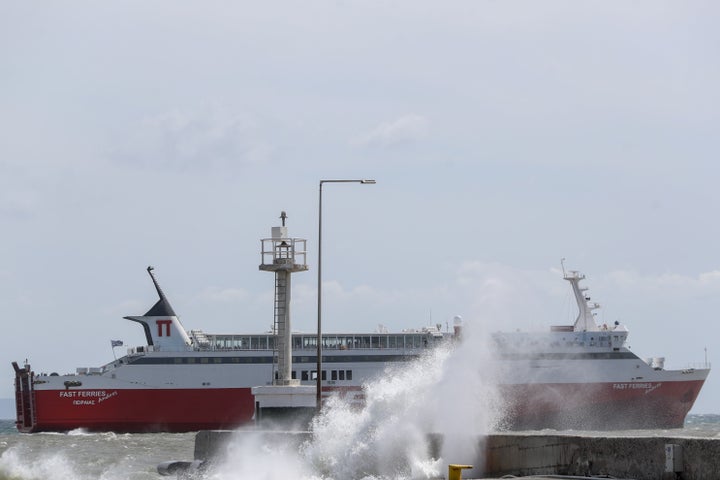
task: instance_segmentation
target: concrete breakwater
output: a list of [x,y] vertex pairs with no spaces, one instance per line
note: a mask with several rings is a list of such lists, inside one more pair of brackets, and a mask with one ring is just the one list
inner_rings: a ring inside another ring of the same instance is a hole
[[[471,461],[475,467],[471,476],[499,477],[506,475],[524,476],[543,475],[607,476],[640,480],[674,479],[697,480],[718,478],[720,470],[720,439],[669,437],[604,437],[554,434],[509,433],[476,437],[478,455],[475,459],[455,459],[451,451],[441,451],[446,439],[439,435],[429,435],[428,440],[428,454],[433,458],[440,458],[441,454],[448,463]],[[249,430],[245,431],[202,431],[197,434],[194,453],[196,464],[205,462],[210,463],[225,452],[226,443],[239,436],[255,440],[275,442],[280,440],[299,444],[312,438],[312,432],[267,432]]]
[[496,434],[486,437],[482,450],[485,454],[483,463],[485,476],[558,474],[567,475],[604,475],[642,480],[673,479],[696,480],[717,478],[720,471],[720,439],[661,437],[592,437],[565,435],[524,434]]

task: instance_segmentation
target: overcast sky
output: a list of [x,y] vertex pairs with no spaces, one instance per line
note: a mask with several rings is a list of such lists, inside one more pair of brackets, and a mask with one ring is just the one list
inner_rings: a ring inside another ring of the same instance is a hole
[[[4,330],[0,361],[6,371],[0,397],[12,397],[13,372],[9,362],[29,360],[36,371],[66,373],[112,360],[111,338],[142,345],[142,328],[121,316],[143,314],[157,299],[144,268],[154,264],[158,279],[186,327],[214,333],[261,332],[272,324],[273,277],[259,270],[260,243],[285,209],[291,236],[308,238],[310,271],[293,276],[293,323],[295,330],[314,331],[316,319],[318,180],[331,178],[375,178],[377,185],[336,184],[323,187],[323,324],[327,331],[369,331],[381,324],[393,331],[452,321],[454,314],[486,329],[540,329],[574,320],[576,311],[559,263],[584,272],[602,322],[622,321],[630,330],[629,344],[640,357],[666,356],[666,367],[683,367],[719,358],[720,259],[718,253],[720,106],[720,4],[713,1],[451,1],[238,2],[234,1],[0,2],[0,312]],[[713,371],[695,406],[695,413],[719,412],[720,382]]]

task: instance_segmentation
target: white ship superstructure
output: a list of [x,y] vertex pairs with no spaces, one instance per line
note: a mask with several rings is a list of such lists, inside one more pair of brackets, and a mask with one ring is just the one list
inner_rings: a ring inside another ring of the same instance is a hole
[[[133,432],[162,431],[176,432],[237,427],[252,420],[254,409],[252,387],[271,385],[277,377],[278,339],[276,332],[257,334],[211,334],[196,330],[186,331],[167,300],[151,270],[147,268],[160,299],[145,315],[125,317],[142,325],[148,344],[129,349],[127,355],[94,369],[81,368],[73,375],[35,374],[27,364],[20,367],[14,362],[18,429],[24,432],[69,430],[79,428],[100,431]],[[477,367],[496,369],[498,386],[505,400],[505,426],[512,428],[662,428],[681,427],[709,372],[709,366],[665,371],[662,359],[642,360],[626,347],[628,332],[624,325],[597,325],[591,311],[598,305],[590,302],[579,282],[585,277],[574,271],[564,274],[571,285],[580,311],[574,325],[551,327],[549,332],[530,333],[520,332],[494,334],[495,363]],[[323,334],[322,395],[343,394],[349,401],[363,404],[363,384],[382,374],[387,366],[411,361],[442,344],[459,340],[455,331],[441,331],[440,325],[409,332],[389,332]],[[294,333],[284,342],[291,341],[291,370],[283,374],[302,386],[317,384],[317,335]]]

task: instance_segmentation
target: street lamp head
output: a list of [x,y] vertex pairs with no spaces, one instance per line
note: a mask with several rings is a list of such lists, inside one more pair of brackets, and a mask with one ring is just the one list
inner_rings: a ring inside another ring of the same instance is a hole
[[323,183],[350,183],[371,184],[375,184],[377,180],[371,179],[325,179],[318,181],[321,187]]

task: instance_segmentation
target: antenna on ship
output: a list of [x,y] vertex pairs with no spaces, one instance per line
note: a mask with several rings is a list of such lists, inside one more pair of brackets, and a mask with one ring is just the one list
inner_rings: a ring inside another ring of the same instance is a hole
[[286,225],[287,215],[283,210],[280,216],[282,226],[271,228],[271,238],[261,239],[261,263],[259,270],[275,272],[274,315],[273,332],[275,336],[275,350],[273,361],[273,385],[299,385],[299,380],[292,380],[292,334],[290,316],[291,284],[291,273],[307,271],[308,267],[306,260],[306,239],[289,237]]

